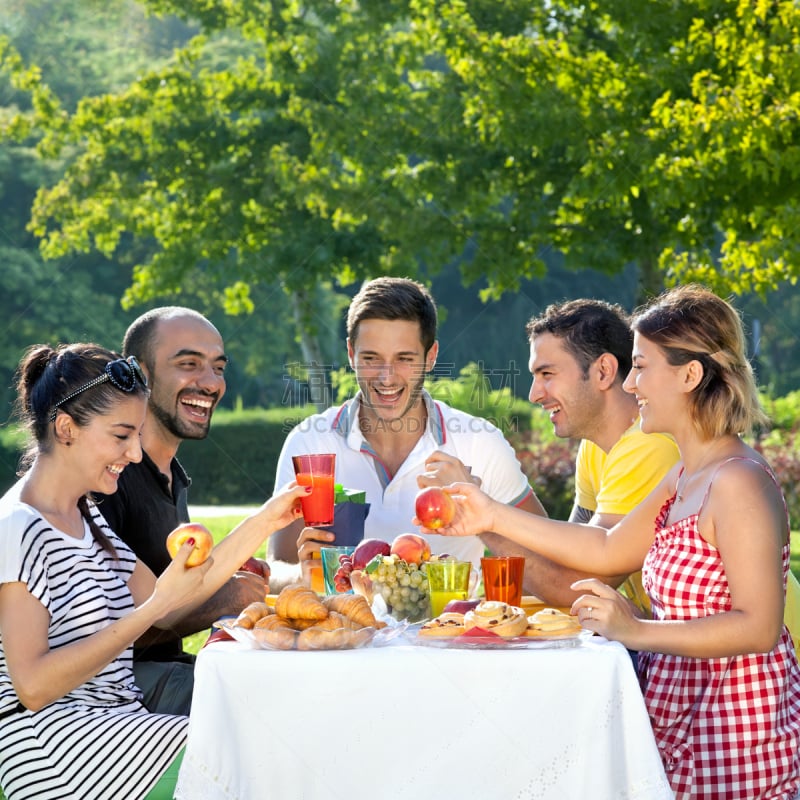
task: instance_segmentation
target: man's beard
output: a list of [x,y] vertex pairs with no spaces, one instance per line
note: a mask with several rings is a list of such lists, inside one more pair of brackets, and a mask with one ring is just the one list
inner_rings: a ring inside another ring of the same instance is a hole
[[423,373],[417,382],[412,385],[407,385],[408,398],[400,413],[387,417],[385,410],[372,404],[367,398],[371,398],[371,394],[362,389],[361,394],[362,406],[370,412],[371,419],[365,418],[362,414],[361,425],[369,430],[379,430],[390,429],[398,432],[405,422],[408,415],[421,399],[425,378]]
[[151,395],[149,406],[150,411],[162,427],[175,437],[181,439],[201,440],[208,436],[213,406],[207,421],[203,423],[198,422],[190,423],[186,422],[179,417],[177,413],[170,413],[167,409],[153,401]]

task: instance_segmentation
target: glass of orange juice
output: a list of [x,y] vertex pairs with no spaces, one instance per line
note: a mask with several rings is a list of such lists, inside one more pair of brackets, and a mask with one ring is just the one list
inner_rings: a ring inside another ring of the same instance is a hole
[[525,561],[525,557],[509,556],[482,557],[481,561],[485,594],[487,600],[501,601],[514,606],[520,606],[522,595],[522,589]]
[[302,582],[318,594],[323,595],[326,593],[325,589],[322,562],[318,553],[315,553],[312,558],[306,559],[301,562],[302,578]]
[[309,486],[313,489],[310,494],[301,498],[301,504],[305,525],[311,527],[329,526],[334,522],[334,488],[335,454],[293,455],[292,460],[298,485]]

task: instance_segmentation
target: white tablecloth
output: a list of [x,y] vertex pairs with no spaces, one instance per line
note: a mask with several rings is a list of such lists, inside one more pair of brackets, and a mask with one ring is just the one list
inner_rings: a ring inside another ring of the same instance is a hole
[[210,644],[199,654],[188,741],[176,795],[177,800],[449,800],[540,800],[671,800],[673,796],[666,780],[629,655],[619,644],[589,639],[573,648],[499,651],[443,649],[406,645],[333,652],[279,652],[251,650],[236,642]]

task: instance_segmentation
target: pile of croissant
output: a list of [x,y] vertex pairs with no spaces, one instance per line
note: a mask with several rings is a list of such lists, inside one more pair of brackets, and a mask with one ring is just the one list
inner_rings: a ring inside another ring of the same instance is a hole
[[365,598],[354,594],[340,594],[321,597],[303,584],[293,584],[284,588],[276,598],[274,609],[263,602],[255,602],[244,608],[234,622],[232,626],[249,630],[256,641],[273,649],[288,650],[314,650],[347,649],[358,647],[368,642],[379,628],[385,627],[386,623],[377,620]]

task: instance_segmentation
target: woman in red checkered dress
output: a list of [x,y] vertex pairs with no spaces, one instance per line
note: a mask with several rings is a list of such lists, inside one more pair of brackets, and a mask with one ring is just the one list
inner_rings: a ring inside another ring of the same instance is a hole
[[437,532],[460,536],[490,529],[569,567],[611,576],[643,569],[644,585],[652,601],[652,619],[642,619],[627,600],[600,580],[578,581],[573,588],[584,592],[572,606],[584,626],[639,652],[640,675],[653,728],[671,786],[680,800],[792,800],[800,795],[800,668],[782,616],[789,563],[789,524],[783,497],[768,464],[739,435],[766,421],[759,402],[739,317],[730,305],[702,287],[684,286],[667,292],[633,318],[634,342],[633,367],[624,387],[638,398],[643,431],[671,433],[681,450],[681,460],[647,499],[610,530],[550,520],[497,504],[472,485],[458,484],[450,489],[459,499],[455,522]]

